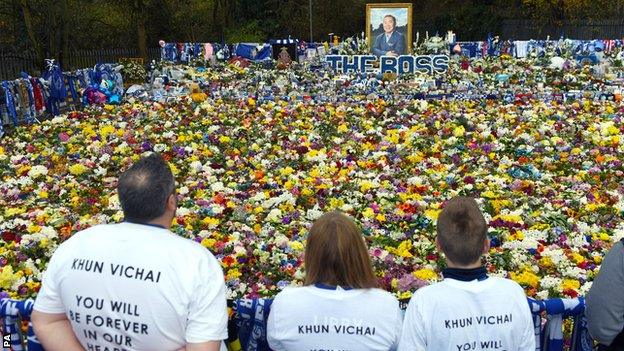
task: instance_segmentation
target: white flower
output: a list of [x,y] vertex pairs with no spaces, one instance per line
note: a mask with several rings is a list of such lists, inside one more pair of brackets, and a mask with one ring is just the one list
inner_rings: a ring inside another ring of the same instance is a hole
[[184,186],[183,186],[178,189],[178,193],[181,195],[185,195],[189,193],[189,191],[188,187]]
[[108,208],[112,210],[121,210],[121,206],[120,201],[117,194],[116,194],[108,198]]
[[203,167],[202,163],[199,161],[193,161],[189,166],[190,171],[194,174],[199,172],[202,171]]
[[179,216],[185,216],[191,213],[190,209],[183,207],[178,207],[176,211],[176,215]]
[[224,190],[225,188],[223,183],[221,182],[215,182],[211,184],[211,190],[214,192],[219,192]]
[[323,215],[323,211],[322,213],[317,203],[317,205],[314,206],[314,208],[308,210],[306,214],[306,218],[313,221]]
[[278,222],[280,219],[282,215],[282,211],[279,209],[275,208],[271,210],[265,219],[271,222]]
[[167,148],[167,146],[163,144],[159,143],[155,145],[154,144],[153,150],[156,152],[160,153],[166,150]]
[[218,204],[212,204],[211,207],[211,211],[215,214],[220,214],[224,211],[224,207]]
[[48,173],[48,169],[44,166],[40,165],[36,165],[31,168],[28,173],[28,176],[32,178],[36,178],[42,175],[47,175]]

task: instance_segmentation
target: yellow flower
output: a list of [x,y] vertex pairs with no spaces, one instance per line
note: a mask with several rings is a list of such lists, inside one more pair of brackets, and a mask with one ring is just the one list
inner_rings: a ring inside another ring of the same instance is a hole
[[518,284],[535,288],[539,285],[539,277],[533,273],[527,270],[526,270],[521,273],[517,273],[513,272],[510,273],[511,279],[517,282]]
[[282,176],[287,176],[291,175],[294,171],[294,169],[290,167],[282,168],[280,172]]
[[578,280],[574,279],[564,279],[561,286],[563,291],[568,290],[576,290],[580,288],[580,283]]
[[585,260],[583,256],[575,252],[576,253],[572,253],[571,257],[574,262],[578,264],[584,262]]
[[5,153],[4,152],[4,148],[2,147],[0,147],[0,155],[4,155]]
[[49,245],[49,239],[47,238],[43,238],[39,243],[39,247],[43,248],[47,248]]
[[518,215],[498,215],[493,218],[495,219],[499,219],[503,220],[507,222],[518,223],[523,223],[522,218]]
[[36,233],[41,231],[41,227],[40,227],[36,225],[30,225],[27,229],[28,233]]
[[488,190],[481,193],[481,197],[491,199],[497,199],[498,197],[498,195],[493,192],[494,191]]
[[211,238],[205,238],[201,241],[201,245],[209,249],[213,247],[216,242],[216,240]]
[[462,126],[457,126],[459,127],[455,127],[453,131],[453,135],[456,137],[460,137],[464,135],[465,131],[465,128]]
[[209,227],[216,227],[220,222],[221,221],[217,218],[209,217],[205,217],[202,221],[203,224]]
[[334,209],[339,208],[344,205],[344,201],[340,199],[335,198],[331,198],[329,201],[329,207],[330,209]]
[[386,220],[385,215],[384,215],[380,213],[380,215],[379,213],[376,217],[377,221],[381,222],[385,222]]
[[425,211],[425,217],[426,217],[432,220],[437,220],[438,216],[441,211],[440,209],[428,209],[426,210]]
[[386,248],[388,251],[402,257],[409,258],[413,257],[413,256],[410,251],[412,248],[412,242],[409,240],[404,240],[397,248],[387,247]]
[[347,132],[349,130],[346,124],[342,124],[337,128],[338,132],[343,133]]
[[400,292],[397,297],[400,300],[407,300],[411,298],[413,294],[411,291],[407,291],[403,292]]
[[107,136],[115,132],[115,128],[111,125],[105,125],[100,128],[99,132],[103,139],[106,139]]
[[219,139],[220,143],[224,143],[225,144],[231,142],[231,138],[227,136],[220,136]]
[[368,207],[362,212],[362,214],[364,217],[369,219],[374,217],[375,215],[374,210],[372,208]]
[[433,270],[425,268],[416,271],[412,273],[415,277],[422,280],[433,281],[437,280],[438,276]]
[[360,190],[361,192],[365,192],[375,187],[376,187],[374,183],[366,180],[364,182],[363,180],[360,186]]
[[78,163],[69,167],[69,172],[74,175],[81,175],[87,171],[88,171],[88,168],[83,165],[79,163]]
[[240,277],[242,274],[238,269],[234,268],[229,270],[228,271],[226,275],[226,280],[236,279]]
[[169,164],[169,165],[173,174],[174,175],[180,174],[178,173],[180,172],[179,169],[174,165],[176,164],[170,163]]
[[15,207],[11,208],[7,208],[5,211],[5,216],[10,217],[16,215],[21,214],[26,212],[26,209],[23,207]]
[[542,267],[549,268],[553,267],[554,265],[551,259],[552,258],[545,256],[547,257],[542,257],[540,260],[540,264]]
[[292,241],[289,243],[291,248],[295,251],[299,251],[303,250],[304,246],[303,245],[300,241]]
[[19,280],[20,276],[19,274],[14,272],[12,266],[8,265],[1,268],[0,273],[0,288],[2,288],[8,291],[11,287],[13,285]]

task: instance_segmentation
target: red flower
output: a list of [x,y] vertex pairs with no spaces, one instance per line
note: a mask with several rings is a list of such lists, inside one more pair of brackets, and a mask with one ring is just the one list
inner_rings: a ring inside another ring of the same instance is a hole
[[235,259],[230,256],[225,256],[222,260],[222,262],[225,266],[230,267],[235,261]]
[[5,232],[2,232],[1,236],[4,241],[8,243],[15,241],[16,241],[17,237],[17,236],[15,233],[7,231],[3,231]]

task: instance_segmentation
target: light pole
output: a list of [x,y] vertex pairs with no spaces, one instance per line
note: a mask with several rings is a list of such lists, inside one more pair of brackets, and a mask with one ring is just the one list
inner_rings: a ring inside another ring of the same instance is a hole
[[312,0],[309,0],[309,17],[310,25],[309,23],[310,37],[310,43],[313,43],[313,30],[312,25],[313,27],[312,10]]

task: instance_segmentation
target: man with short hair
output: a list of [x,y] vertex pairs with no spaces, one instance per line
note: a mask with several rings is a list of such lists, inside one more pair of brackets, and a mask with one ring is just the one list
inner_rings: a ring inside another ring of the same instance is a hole
[[396,18],[392,15],[389,14],[384,16],[382,24],[384,32],[376,37],[372,50],[374,55],[379,56],[398,56],[406,53],[406,49],[405,36],[396,30],[397,23]]
[[489,241],[487,237],[487,224],[474,199],[466,197],[457,197],[448,201],[438,217],[436,247],[445,254],[448,268],[443,270],[444,281],[417,290],[411,299],[406,312],[399,349],[407,351],[474,350],[486,350],[484,349],[535,351],[534,329],[531,314],[524,291],[518,284],[510,280],[496,277],[488,277],[486,269],[481,262],[482,256],[489,251]]
[[160,155],[154,154],[141,159],[120,176],[118,187],[118,193],[125,218],[124,223],[95,226],[77,233],[58,247],[48,265],[34,307],[32,322],[37,336],[47,351],[100,350],[165,350],[210,351],[219,350],[222,340],[227,339],[227,315],[224,278],[220,265],[213,255],[200,244],[173,234],[169,230],[177,208],[177,198],[174,179],[170,168]]

